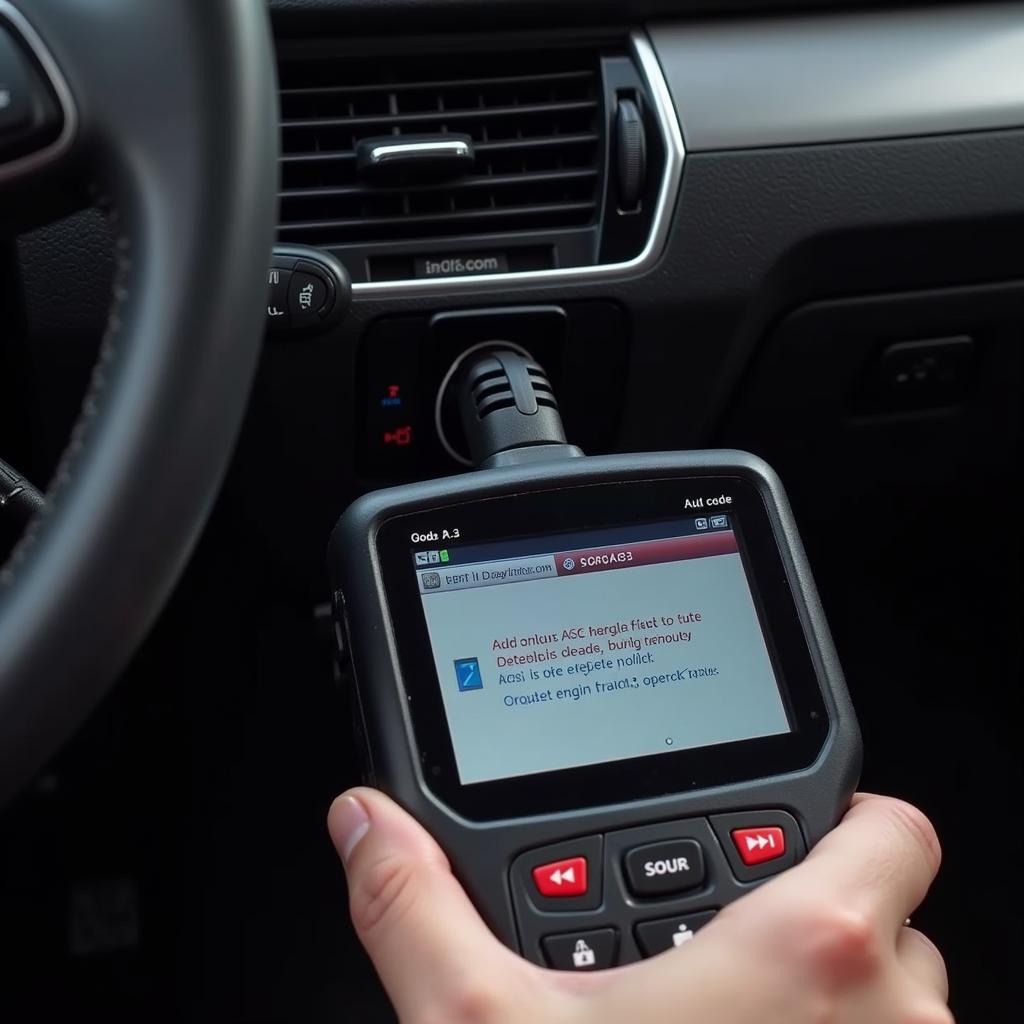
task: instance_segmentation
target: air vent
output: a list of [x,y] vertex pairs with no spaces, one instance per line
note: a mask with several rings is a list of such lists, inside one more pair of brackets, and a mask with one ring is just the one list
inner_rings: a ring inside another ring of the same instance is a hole
[[[596,223],[602,198],[605,115],[599,51],[573,48],[546,51],[409,55],[378,60],[326,54],[325,50],[279,55],[282,126],[280,240],[328,247],[585,227]],[[472,140],[473,165],[447,178],[414,173],[382,181],[359,171],[356,151],[363,140],[449,134]]]

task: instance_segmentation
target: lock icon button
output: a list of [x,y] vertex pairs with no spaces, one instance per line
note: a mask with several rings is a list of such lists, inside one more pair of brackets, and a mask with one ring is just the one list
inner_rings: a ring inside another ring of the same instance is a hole
[[541,942],[546,961],[554,969],[567,971],[590,971],[607,969],[617,963],[618,933],[615,928],[609,927],[583,932],[567,933],[545,936]]
[[595,966],[596,962],[596,957],[592,948],[587,944],[585,940],[581,939],[576,942],[574,951],[572,955],[573,959],[574,967],[578,969]]

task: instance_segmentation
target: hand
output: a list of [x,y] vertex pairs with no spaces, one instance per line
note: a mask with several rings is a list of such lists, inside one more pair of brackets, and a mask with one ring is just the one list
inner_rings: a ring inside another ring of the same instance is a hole
[[352,919],[404,1024],[679,1024],[695,1021],[729,1024],[950,1024],[946,972],[941,956],[928,939],[903,923],[925,896],[940,864],[940,849],[932,826],[918,810],[902,802],[875,796],[858,796],[842,822],[801,863],[720,912],[691,942],[646,961],[602,972],[574,974],[547,970],[520,959],[490,933],[452,873],[440,847],[411,817],[379,792],[359,788],[336,799],[329,813],[329,830],[348,873]]

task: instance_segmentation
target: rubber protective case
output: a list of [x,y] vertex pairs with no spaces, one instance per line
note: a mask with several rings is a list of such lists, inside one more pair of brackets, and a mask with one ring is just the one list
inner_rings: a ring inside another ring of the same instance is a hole
[[[840,819],[858,782],[861,762],[860,733],[807,561],[782,485],[769,465],[739,450],[621,455],[542,462],[401,486],[370,493],[357,500],[340,519],[329,543],[329,562],[337,614],[343,619],[355,679],[357,710],[366,740],[367,778],[403,805],[432,833],[448,855],[455,872],[492,930],[504,943],[543,963],[537,922],[517,922],[516,906],[523,907],[522,893],[513,896],[510,867],[520,853],[575,837],[599,835],[661,823],[769,808],[794,816],[809,849]],[[408,707],[376,542],[379,527],[395,516],[427,512],[479,499],[579,486],[726,475],[751,482],[764,498],[831,723],[817,760],[804,770],[780,776],[556,814],[478,822],[467,820],[442,803],[425,783]],[[604,923],[602,909],[613,925],[633,901],[608,892],[609,906],[583,915],[547,916],[549,932]],[[731,878],[712,896],[716,905],[727,903],[758,883]],[[635,961],[640,955],[631,931],[625,930],[619,962]]]

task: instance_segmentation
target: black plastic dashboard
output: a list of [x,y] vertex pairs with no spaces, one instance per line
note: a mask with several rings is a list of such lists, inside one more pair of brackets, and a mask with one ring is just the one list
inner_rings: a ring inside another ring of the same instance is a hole
[[[334,336],[267,347],[263,387],[283,402],[290,388],[307,394],[307,408],[322,408],[315,431],[298,424],[312,451],[331,450],[332,473],[313,473],[333,509],[356,482],[352,409],[362,409],[354,366],[364,328],[378,319],[496,305],[565,303],[596,298],[617,305],[629,323],[629,381],[613,448],[685,447],[708,439],[759,341],[782,314],[813,299],[1006,280],[1024,275],[1020,230],[1024,215],[1024,4],[978,4],[836,14],[739,15],[709,20],[665,16],[701,8],[702,4],[460,3],[271,0],[276,24],[283,36],[370,33],[401,9],[403,30],[449,31],[454,13],[463,27],[473,27],[473,10],[509,17],[540,32],[541,17],[553,24],[615,17],[621,30],[633,29],[648,15],[647,33],[674,99],[686,152],[680,190],[661,258],[649,272],[594,280],[509,283],[471,290],[456,280],[422,295],[393,292],[358,294],[351,317]],[[103,225],[89,214],[21,239],[18,251],[30,333],[87,337],[105,306],[109,277]],[[45,301],[46,283],[58,275],[75,283],[58,309]],[[671,400],[653,397],[671,380]]]
[[[258,436],[263,456],[292,466],[311,492],[302,529],[286,539],[267,538],[283,571],[315,579],[332,518],[356,491],[387,478],[365,472],[364,412],[368,385],[362,366],[367,328],[409,318],[428,325],[436,315],[502,306],[563,306],[598,301],[614,306],[623,325],[622,394],[596,450],[682,449],[712,441],[738,398],[738,384],[757,384],[753,357],[785,314],[814,300],[957,287],[1024,278],[1024,4],[1003,4],[707,20],[663,19],[684,5],[586,4],[544,4],[547,18],[620,16],[619,31],[637,30],[637,18],[657,6],[662,17],[645,27],[673,97],[686,150],[679,190],[660,257],[649,270],[596,277],[479,281],[474,287],[455,278],[438,289],[358,289],[348,320],[329,335],[295,341],[268,341],[248,431]],[[105,227],[88,212],[18,241],[18,258],[26,301],[27,330],[64,365],[75,360],[64,337],[87,347],[109,288]],[[451,3],[322,3],[276,0],[271,4],[283,35],[352,36],[375,28],[368,14],[408,7],[403,33],[425,18],[424,29],[445,31],[448,12],[492,5]],[[924,323],[890,338],[884,327],[864,341],[864,358],[838,390],[859,389],[885,344],[930,337],[935,327]],[[584,409],[586,389],[572,386],[579,359],[563,346],[554,375],[564,372],[563,399]],[[903,421],[860,423],[850,407],[835,410],[834,429],[899,430]],[[411,376],[422,409],[445,367],[439,363]],[[235,474],[255,487],[262,473],[244,438]],[[47,284],[57,277],[73,282],[59,308],[46,301]],[[813,381],[793,379],[781,402],[799,403]],[[21,460],[46,478],[46,450]],[[526,20],[535,5],[517,3],[506,8]],[[933,411],[939,423],[949,423],[949,410],[941,402]],[[428,460],[431,473],[455,466]],[[757,438],[732,438],[756,447]]]

